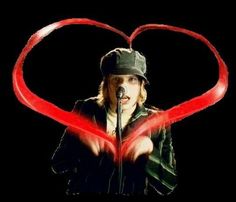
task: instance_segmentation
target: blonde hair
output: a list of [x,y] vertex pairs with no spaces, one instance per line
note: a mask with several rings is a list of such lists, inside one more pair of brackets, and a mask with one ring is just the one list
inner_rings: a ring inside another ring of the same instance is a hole
[[[108,89],[108,77],[104,77],[104,78],[100,84],[99,86],[97,98],[97,102],[99,106],[101,106],[108,102],[109,102]],[[145,88],[146,81],[143,79],[141,79],[141,83],[140,94],[137,101],[138,105],[140,106],[146,101],[147,97],[147,92]]]

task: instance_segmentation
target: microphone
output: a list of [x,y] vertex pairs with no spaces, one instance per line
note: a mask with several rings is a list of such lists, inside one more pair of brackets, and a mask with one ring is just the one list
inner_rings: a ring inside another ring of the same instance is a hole
[[124,96],[125,92],[125,88],[121,86],[119,86],[116,92],[116,96],[119,100],[120,99]]
[[117,115],[116,130],[116,139],[118,143],[117,147],[118,153],[118,193],[121,194],[122,192],[122,187],[123,171],[122,158],[121,154],[122,138],[122,129],[121,120],[122,106],[121,99],[124,95],[125,94],[125,90],[124,87],[120,86],[117,89],[116,93],[117,103],[117,107],[116,111]]

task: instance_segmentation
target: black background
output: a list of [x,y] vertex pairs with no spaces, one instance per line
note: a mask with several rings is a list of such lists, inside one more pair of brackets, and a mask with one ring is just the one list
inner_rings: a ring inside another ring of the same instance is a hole
[[[233,137],[233,117],[235,109],[233,103],[235,64],[235,32],[233,27],[235,23],[231,5],[226,4],[213,4],[207,7],[199,3],[168,5],[155,5],[135,4],[130,8],[118,2],[110,2],[107,9],[101,6],[82,6],[77,3],[66,4],[58,3],[51,6],[47,4],[32,2],[27,5],[17,4],[3,6],[6,14],[2,14],[1,37],[0,93],[1,99],[1,160],[3,191],[7,197],[12,197],[36,199],[40,198],[67,201],[64,191],[66,186],[64,179],[53,175],[50,169],[50,159],[59,141],[65,127],[54,121],[35,112],[21,104],[16,98],[13,92],[11,76],[14,64],[22,49],[31,35],[41,28],[51,23],[68,18],[88,18],[106,23],[123,31],[129,35],[137,26],[150,23],[168,24],[192,30],[205,36],[217,49],[228,66],[229,74],[229,88],[224,98],[214,105],[194,115],[172,125],[172,130],[177,162],[178,176],[178,186],[172,195],[161,199],[166,201],[204,199],[221,198],[226,199],[233,195],[233,185],[235,174]],[[99,70],[99,59],[103,54],[112,49],[119,46],[127,47],[126,43],[117,35],[108,31],[88,26],[71,25],[58,30],[52,33],[33,49],[25,60],[24,73],[26,83],[30,89],[38,95],[64,109],[70,111],[73,106],[75,100],[95,96],[102,77]],[[148,103],[164,109],[169,108],[204,92],[214,86],[218,78],[217,64],[213,55],[203,44],[185,35],[164,31],[148,31],[139,36],[132,46],[146,55],[148,63],[148,77],[151,85],[147,86],[148,94]],[[157,198],[143,197],[143,201]]]

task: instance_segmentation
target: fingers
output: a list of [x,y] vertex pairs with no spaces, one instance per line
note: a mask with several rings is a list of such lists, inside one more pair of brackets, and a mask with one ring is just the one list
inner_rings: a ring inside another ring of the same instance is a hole
[[97,156],[99,155],[100,151],[98,144],[95,142],[91,142],[89,146],[94,155]]
[[[150,138],[146,136],[139,136],[130,144],[125,152],[122,156],[123,160],[127,161],[134,162],[142,155],[145,154],[149,155],[152,152],[153,148],[153,144]],[[117,157],[117,149],[114,144],[111,143],[113,142],[106,141],[103,139],[99,137],[95,137],[91,135],[87,134],[81,137],[81,141],[88,147],[95,156],[99,156],[101,152],[105,152],[110,155],[113,156],[114,160],[115,161]]]
[[[134,152],[134,154],[131,159],[132,162],[135,162],[139,156],[143,154],[142,152]],[[145,152],[144,151],[144,153],[145,153]]]
[[135,141],[130,144],[125,152],[122,156],[123,160],[127,161],[131,161],[131,162],[135,161],[135,157],[138,155],[136,151],[138,149],[134,148],[136,147]]
[[81,140],[92,152],[95,156],[98,156],[101,152],[105,152],[113,156],[115,156],[116,150],[115,146],[110,142],[106,141],[103,139],[99,137],[95,137],[88,134],[87,136],[87,134],[82,137]]
[[138,158],[140,156],[144,154],[150,154],[152,152],[153,148],[153,144],[150,138],[145,136],[140,136],[136,139],[129,145],[127,150],[126,151],[123,155],[123,159],[128,161],[135,162]]
[[89,150],[96,156],[98,156],[100,152],[100,148],[99,143],[97,139],[97,138],[92,137],[90,134],[84,134],[82,135],[81,135],[80,139],[83,144],[86,145]]
[[108,142],[106,142],[104,148],[105,146],[105,152],[106,152],[114,156],[115,156],[116,152],[116,148],[115,147],[112,143]]

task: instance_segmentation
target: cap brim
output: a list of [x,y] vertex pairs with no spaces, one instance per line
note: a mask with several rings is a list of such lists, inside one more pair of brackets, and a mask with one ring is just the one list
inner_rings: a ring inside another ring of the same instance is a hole
[[141,72],[139,71],[135,68],[130,68],[130,67],[128,68],[124,68],[114,69],[108,73],[111,73],[109,74],[120,75],[130,75],[128,74],[132,75],[136,75],[142,77],[146,82],[147,83],[149,84],[149,82],[145,75]]

